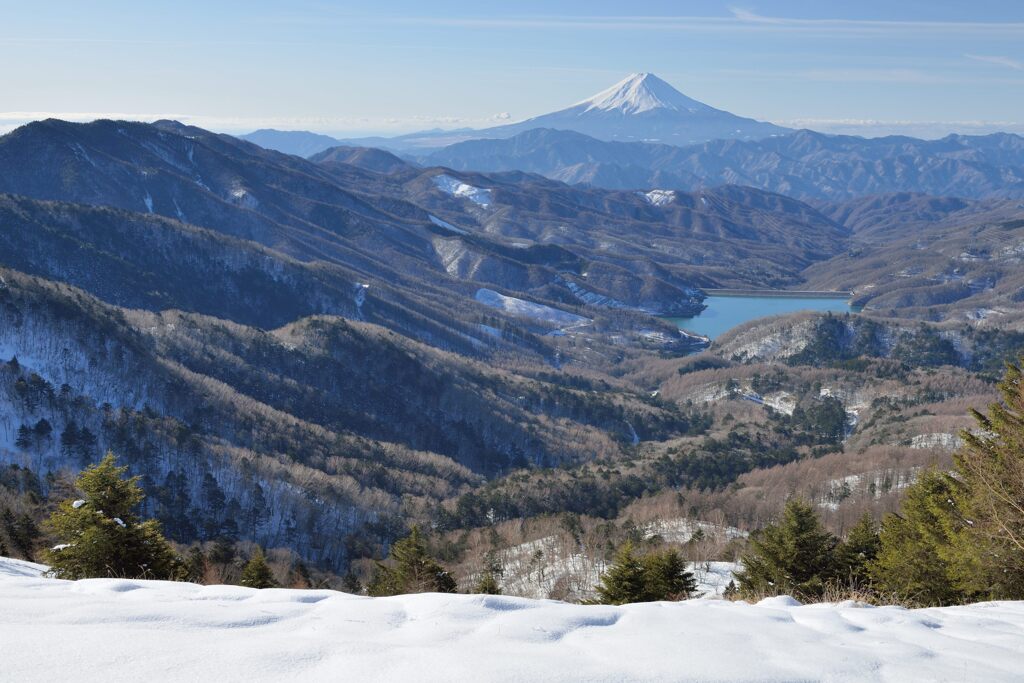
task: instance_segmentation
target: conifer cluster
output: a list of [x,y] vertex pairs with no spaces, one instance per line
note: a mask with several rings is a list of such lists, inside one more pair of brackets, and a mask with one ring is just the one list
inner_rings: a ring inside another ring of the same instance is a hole
[[613,563],[601,578],[601,583],[597,586],[598,602],[611,605],[668,600],[681,600],[690,598],[696,589],[696,581],[692,572],[688,571],[684,558],[674,549],[652,552],[639,557],[632,542],[626,542],[619,550]]

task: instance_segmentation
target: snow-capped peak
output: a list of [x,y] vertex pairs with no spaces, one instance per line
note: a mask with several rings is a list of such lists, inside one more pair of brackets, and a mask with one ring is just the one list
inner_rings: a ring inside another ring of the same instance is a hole
[[584,107],[584,111],[618,111],[625,114],[635,114],[657,109],[695,112],[709,107],[686,96],[658,77],[649,73],[635,73],[609,88],[577,104],[575,108]]

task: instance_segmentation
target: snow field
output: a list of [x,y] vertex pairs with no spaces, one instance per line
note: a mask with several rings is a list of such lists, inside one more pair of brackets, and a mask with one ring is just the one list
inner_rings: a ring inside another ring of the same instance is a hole
[[669,190],[660,190],[656,189],[648,192],[638,192],[647,202],[655,206],[665,206],[675,201],[677,192]]
[[107,579],[68,582],[34,576],[45,567],[0,558],[0,651],[6,680],[54,681],[58,680],[381,681],[1018,681],[1024,657],[1024,602],[1003,602],[937,609],[870,608],[851,603],[802,606],[790,598],[773,598],[754,605],[705,600],[606,607],[492,596],[423,594],[373,599],[326,591],[275,589],[259,591],[240,587]]
[[446,174],[442,174],[434,177],[434,182],[438,189],[454,197],[466,198],[475,203],[483,208],[488,208],[491,203],[491,190],[487,189],[478,188]]
[[503,310],[511,314],[531,319],[538,322],[551,324],[562,327],[584,325],[592,321],[588,318],[564,311],[548,306],[513,297],[503,295],[491,289],[481,288],[475,294],[476,301],[485,305]]

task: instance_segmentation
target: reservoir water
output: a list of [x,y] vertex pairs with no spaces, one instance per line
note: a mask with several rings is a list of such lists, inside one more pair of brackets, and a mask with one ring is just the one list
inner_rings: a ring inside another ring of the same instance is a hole
[[670,318],[679,328],[714,339],[733,327],[757,318],[803,311],[857,312],[855,308],[851,307],[846,296],[828,297],[817,296],[765,295],[716,295],[708,296],[704,303],[708,306],[698,316],[687,318]]

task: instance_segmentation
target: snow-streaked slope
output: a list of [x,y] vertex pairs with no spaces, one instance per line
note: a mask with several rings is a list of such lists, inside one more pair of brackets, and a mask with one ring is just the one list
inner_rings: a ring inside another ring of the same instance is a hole
[[1005,602],[939,609],[868,608],[851,604],[802,607],[785,597],[752,605],[713,601],[641,604],[621,607],[585,606],[508,597],[428,594],[372,599],[328,591],[254,590],[239,587],[106,579],[72,582],[0,574],[0,649],[4,680],[198,681],[648,681],[1018,681],[1024,654],[1024,603]]
[[469,234],[468,231],[462,229],[455,226],[450,223],[431,214],[428,214],[428,219],[435,225],[459,234]]
[[446,174],[442,174],[434,177],[434,183],[440,190],[451,196],[468,199],[473,202],[484,208],[488,208],[491,203],[491,190],[476,187],[468,184],[458,179]]
[[660,190],[656,189],[646,192],[637,192],[640,196],[644,197],[647,202],[655,206],[664,206],[670,204],[676,200],[676,192],[671,190]]
[[590,319],[545,305],[501,294],[491,289],[481,288],[475,293],[475,299],[485,305],[503,310],[511,314],[531,319],[540,322],[561,326],[577,326],[590,323]]

